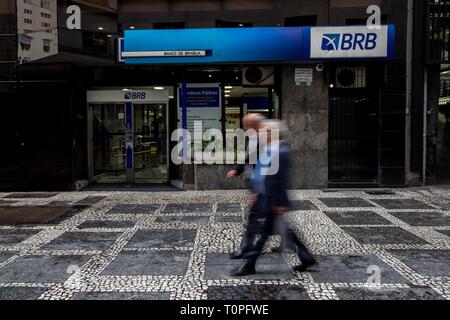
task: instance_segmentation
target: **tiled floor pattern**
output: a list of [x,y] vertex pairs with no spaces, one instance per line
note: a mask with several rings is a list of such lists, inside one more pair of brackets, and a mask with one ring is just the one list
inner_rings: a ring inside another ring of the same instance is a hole
[[291,191],[293,210],[287,218],[321,263],[306,273],[293,272],[292,267],[299,263],[293,254],[270,254],[270,247],[278,244],[280,237],[273,236],[257,266],[257,274],[242,278],[231,278],[228,273],[241,262],[228,259],[228,254],[238,248],[247,206],[247,194],[243,191],[171,192],[78,192],[31,196],[0,193],[0,199],[8,200],[7,205],[15,206],[36,205],[85,205],[86,209],[55,224],[10,226],[0,226],[0,299],[147,299],[151,300],[166,299],[450,299],[450,190],[445,188],[426,188],[377,191]]

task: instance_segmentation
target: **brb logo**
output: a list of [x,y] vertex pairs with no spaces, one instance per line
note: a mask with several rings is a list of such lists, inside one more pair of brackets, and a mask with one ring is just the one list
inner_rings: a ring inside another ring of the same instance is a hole
[[145,100],[146,98],[146,93],[144,92],[126,92],[125,95],[125,100]]
[[350,50],[360,50],[365,51],[374,50],[377,45],[377,39],[378,37],[376,33],[338,33],[333,34],[323,34],[322,41],[321,49],[325,51],[336,51],[341,50],[345,51]]

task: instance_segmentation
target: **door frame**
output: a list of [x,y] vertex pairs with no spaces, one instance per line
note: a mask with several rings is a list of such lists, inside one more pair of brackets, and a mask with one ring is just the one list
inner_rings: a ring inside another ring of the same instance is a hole
[[[380,135],[381,115],[381,95],[380,88],[381,84],[378,72],[377,65],[363,64],[335,64],[330,67],[329,75],[328,75],[330,83],[337,84],[337,78],[336,71],[337,67],[346,67],[348,68],[361,67],[365,68],[365,78],[366,84],[361,87],[351,87],[347,88],[343,87],[339,88],[335,86],[329,88],[328,93],[329,132],[328,135],[329,142],[328,147],[328,166],[329,170],[328,175],[328,186],[333,187],[349,187],[353,186],[358,187],[375,187],[380,186],[382,180],[381,173],[381,166],[380,143],[381,139]],[[357,179],[339,180],[331,179],[331,164],[332,160],[331,143],[331,124],[333,120],[331,117],[331,101],[333,97],[346,97],[359,96],[359,95],[368,97],[372,96],[374,99],[372,100],[376,109],[376,131],[374,135],[376,139],[376,145],[377,151],[373,150],[377,157],[376,161],[377,165],[376,170],[376,175],[374,175],[373,179]]]
[[[170,153],[169,134],[169,97],[169,91],[167,90],[144,89],[134,90],[122,90],[104,88],[97,90],[87,90],[87,131],[87,139],[88,175],[89,183],[95,182],[94,174],[93,143],[93,111],[91,106],[97,104],[124,104],[131,103],[131,128],[133,140],[132,146],[133,150],[132,168],[126,168],[127,174],[127,183],[134,184],[135,182],[135,175],[134,170],[135,166],[134,161],[134,104],[157,104],[164,105],[166,109],[166,125],[167,165],[167,182],[169,182],[169,167],[170,163],[169,158]],[[127,154],[126,156],[126,161],[127,163]]]

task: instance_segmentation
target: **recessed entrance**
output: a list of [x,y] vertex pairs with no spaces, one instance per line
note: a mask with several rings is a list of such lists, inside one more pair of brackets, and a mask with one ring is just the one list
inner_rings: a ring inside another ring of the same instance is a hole
[[90,182],[103,183],[143,183],[160,184],[169,182],[168,169],[168,92],[164,90],[100,90],[96,91],[88,91],[88,140],[89,174]]

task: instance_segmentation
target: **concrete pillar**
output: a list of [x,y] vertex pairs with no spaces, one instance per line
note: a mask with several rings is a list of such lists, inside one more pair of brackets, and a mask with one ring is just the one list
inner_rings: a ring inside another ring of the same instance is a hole
[[[327,187],[328,180],[328,90],[325,79],[326,70],[320,72],[316,71],[314,64],[301,66],[290,65],[282,67],[282,90],[281,107],[282,119],[285,120],[288,127],[288,139],[291,149],[290,188],[302,188],[311,189]],[[295,82],[295,68],[313,68],[313,82],[309,87],[305,84],[297,86]]]

